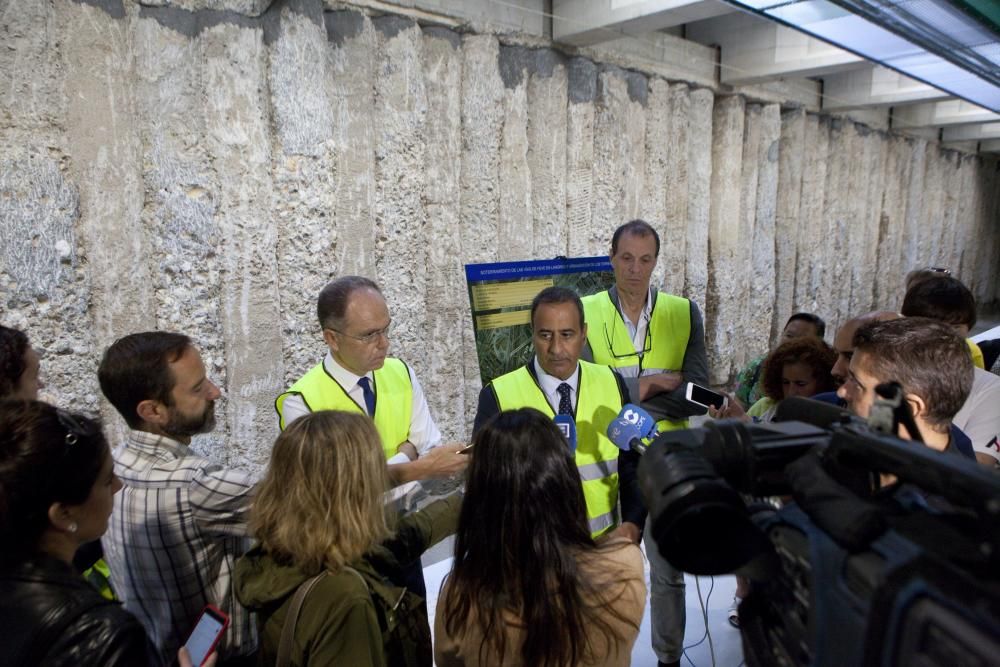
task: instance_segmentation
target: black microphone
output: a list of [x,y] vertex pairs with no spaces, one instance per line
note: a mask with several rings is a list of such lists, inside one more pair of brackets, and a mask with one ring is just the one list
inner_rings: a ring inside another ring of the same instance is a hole
[[802,397],[790,397],[780,401],[777,407],[773,421],[780,422],[800,421],[821,428],[826,429],[835,424],[842,424],[855,422],[860,424],[861,420],[851,413],[847,408],[838,406],[825,402]]

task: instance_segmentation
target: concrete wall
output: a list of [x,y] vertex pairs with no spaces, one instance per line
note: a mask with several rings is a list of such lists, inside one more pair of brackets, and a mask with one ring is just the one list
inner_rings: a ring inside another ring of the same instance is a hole
[[140,5],[119,0],[0,0],[0,311],[2,323],[26,330],[41,353],[50,398],[83,411],[103,408],[94,374],[102,350],[121,334],[152,328],[183,330],[197,341],[213,377],[225,390],[218,432],[197,444],[226,463],[260,469],[276,432],[272,398],[322,356],[324,349],[314,317],[314,296],[331,277],[351,272],[374,276],[384,287],[396,322],[392,349],[416,370],[446,438],[466,438],[479,386],[462,266],[467,262],[605,253],[613,227],[634,216],[648,217],[665,239],[656,281],[699,302],[705,312],[713,382],[725,383],[745,359],[764,351],[790,311],[814,310],[835,326],[850,314],[899,304],[904,271],[922,264],[950,265],[984,302],[997,300],[1000,242],[997,162],[855,124],[663,79],[659,71],[561,53],[529,39],[419,24],[408,16],[376,15],[313,0],[208,0]]

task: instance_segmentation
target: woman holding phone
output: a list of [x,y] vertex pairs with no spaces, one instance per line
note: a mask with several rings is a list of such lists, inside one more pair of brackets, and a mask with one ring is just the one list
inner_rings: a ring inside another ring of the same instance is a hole
[[454,570],[441,589],[435,619],[435,660],[438,667],[528,665],[550,667],[628,665],[646,604],[642,554],[637,546],[624,538],[597,543],[591,538],[578,470],[564,438],[551,419],[535,409],[527,408],[500,413],[478,431],[457,533]]
[[[106,530],[114,496],[123,486],[113,470],[111,453],[99,423],[84,416],[63,411],[40,401],[0,400],[0,545],[0,628],[0,653],[5,664],[88,667],[125,667],[160,664],[139,621],[118,604],[103,597],[71,566],[74,554],[80,545],[100,538]],[[191,667],[185,653],[179,656],[181,667]],[[207,664],[215,664],[214,655]]]

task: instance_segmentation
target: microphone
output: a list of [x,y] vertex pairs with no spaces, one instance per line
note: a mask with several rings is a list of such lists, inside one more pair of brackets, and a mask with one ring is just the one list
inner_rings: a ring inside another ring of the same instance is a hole
[[640,407],[631,403],[624,405],[618,415],[618,418],[636,426],[639,432],[641,438],[650,439],[655,438],[658,434],[655,421],[649,413]]
[[554,423],[566,439],[568,443],[571,453],[575,454],[577,443],[577,436],[575,422],[572,416],[563,414],[559,414],[554,417]]
[[622,418],[617,418],[609,424],[607,431],[607,436],[620,450],[625,451],[633,450],[639,453],[640,455],[645,454],[648,448],[641,440],[641,434],[637,426]]

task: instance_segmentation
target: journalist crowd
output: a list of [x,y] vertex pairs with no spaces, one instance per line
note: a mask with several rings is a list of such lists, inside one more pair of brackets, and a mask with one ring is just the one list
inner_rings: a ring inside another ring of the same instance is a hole
[[[660,250],[658,232],[641,219],[618,226],[608,239],[614,286],[589,296],[558,285],[538,291],[530,306],[531,359],[482,386],[469,440],[445,442],[419,380],[405,360],[390,356],[392,312],[377,283],[363,276],[341,276],[324,286],[316,301],[317,322],[327,349],[317,349],[316,364],[274,400],[279,434],[262,477],[223,466],[191,449],[192,438],[215,429],[215,403],[221,395],[194,340],[182,332],[142,331],[119,338],[93,361],[103,396],[128,426],[124,440],[110,443],[98,418],[41,401],[47,362],[31,345],[30,333],[0,325],[0,619],[0,663],[14,665],[343,665],[347,666],[628,665],[648,603],[652,648],[660,665],[679,665],[684,653],[685,574],[659,552],[638,478],[640,454],[611,440],[607,427],[632,403],[652,415],[659,433],[689,428],[692,418],[771,422],[784,400],[800,396],[840,406],[862,419],[869,418],[882,383],[897,382],[910,416],[897,435],[942,457],[964,457],[994,472],[1000,461],[1000,340],[971,342],[978,309],[971,291],[945,267],[911,270],[896,311],[857,313],[830,332],[821,313],[790,312],[776,347],[741,370],[733,387],[714,388],[726,399],[706,405],[690,399],[689,385],[711,388],[700,304],[651,285]],[[453,566],[438,592],[432,623],[420,557],[426,550],[454,534]],[[191,656],[184,645],[207,609],[223,620],[217,642],[207,656]],[[415,509],[401,501],[406,489],[428,480],[454,480],[454,492]],[[740,578],[728,619],[739,627],[739,603],[751,584]]]

